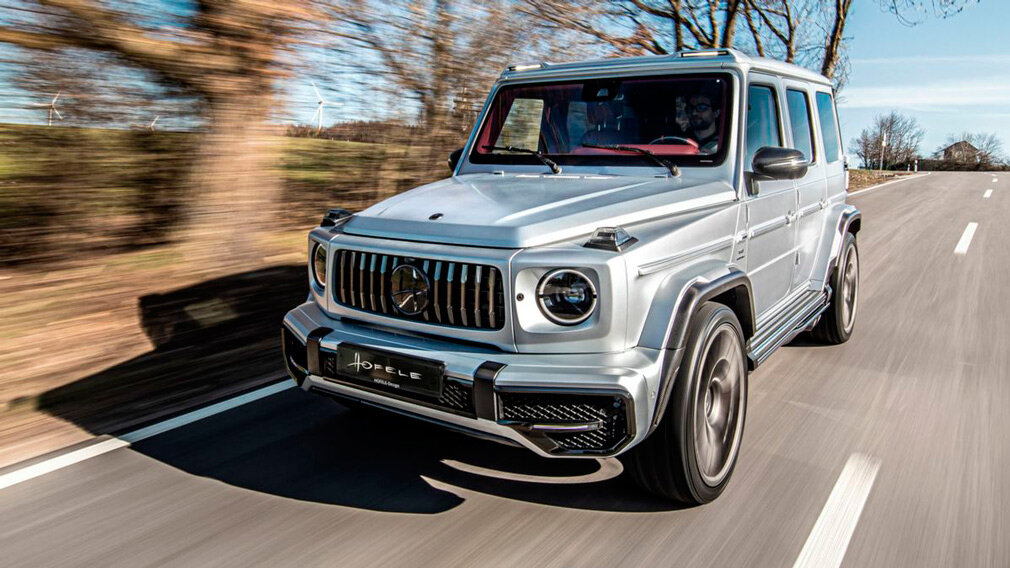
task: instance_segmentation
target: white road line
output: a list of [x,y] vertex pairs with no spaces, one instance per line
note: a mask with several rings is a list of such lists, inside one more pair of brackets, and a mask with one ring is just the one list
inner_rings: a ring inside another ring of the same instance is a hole
[[118,438],[130,443],[135,443],[173,429],[178,428],[214,415],[272,395],[296,386],[293,381],[285,380],[250,392],[179,416],[123,435]]
[[978,226],[978,222],[969,222],[954,250],[954,254],[961,255],[965,255],[968,250]]
[[879,469],[881,461],[871,456],[856,453],[850,456],[833,489],[799,556],[794,564],[794,568],[836,568],[840,566]]
[[0,490],[41,476],[103,454],[128,446],[134,443],[189,424],[208,417],[272,395],[295,386],[294,381],[286,380],[244,394],[123,435],[119,437],[107,440],[4,474],[0,476]]
[[983,198],[987,199],[990,198],[993,193],[993,190],[991,189],[987,190],[986,190],[983,195]]
[[119,439],[114,438],[41,462],[37,463],[15,471],[0,476],[0,490],[11,486],[49,473],[129,445],[129,443]]
[[900,178],[879,184],[853,192],[849,192],[848,195],[850,197],[881,188],[888,185],[900,182],[919,178],[930,175],[930,171],[925,173],[917,174],[908,176],[904,176]]

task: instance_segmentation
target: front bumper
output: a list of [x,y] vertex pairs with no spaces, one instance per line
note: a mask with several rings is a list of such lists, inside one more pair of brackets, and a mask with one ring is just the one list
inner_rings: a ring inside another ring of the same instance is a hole
[[[617,455],[641,441],[648,434],[663,364],[663,351],[639,347],[616,353],[566,354],[525,354],[504,352],[490,347],[418,335],[329,317],[313,302],[308,302],[289,312],[284,319],[285,362],[289,373],[303,390],[335,397],[357,400],[514,445],[521,445],[544,457]],[[343,375],[336,368],[336,348],[344,342],[412,357],[444,361],[445,369],[442,395],[437,399],[420,397]]]

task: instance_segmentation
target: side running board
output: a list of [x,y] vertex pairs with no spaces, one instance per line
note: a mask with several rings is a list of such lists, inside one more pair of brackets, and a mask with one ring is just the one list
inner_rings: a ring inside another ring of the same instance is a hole
[[765,361],[777,348],[787,343],[800,333],[810,328],[828,306],[831,292],[830,288],[825,291],[811,291],[802,295],[794,303],[761,327],[748,343],[748,354],[751,369],[755,368]]

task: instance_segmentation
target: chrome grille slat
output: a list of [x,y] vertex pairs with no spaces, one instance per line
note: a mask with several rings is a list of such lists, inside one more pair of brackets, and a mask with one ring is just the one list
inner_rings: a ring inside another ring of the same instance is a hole
[[386,275],[387,261],[388,259],[386,255],[382,255],[382,258],[380,268],[380,301],[382,312],[383,314],[387,314],[389,310],[386,301]]
[[[372,313],[408,320],[475,329],[495,330],[504,327],[504,283],[499,269],[491,265],[413,257],[404,257],[346,249],[335,251],[333,273],[336,284],[331,296],[341,305]],[[402,264],[408,264],[427,275],[430,287],[428,308],[416,316],[408,316],[395,308],[390,297],[393,271]]]
[[358,268],[357,266],[359,306],[363,309],[365,309],[364,275],[365,271],[365,261],[367,253],[360,253],[359,256]]
[[467,319],[466,296],[466,288],[468,272],[468,264],[462,264],[460,280],[459,286],[460,290],[460,306],[459,304],[461,320],[463,326],[468,326]]
[[455,263],[450,262],[448,269],[446,291],[447,289],[447,314],[450,325],[455,325],[452,300],[453,294],[453,280],[455,265]]
[[370,254],[369,268],[369,298],[371,311],[376,311],[376,291],[375,276],[376,260],[378,255]]
[[435,266],[434,281],[434,309],[437,321],[440,323],[442,322],[442,314],[439,300],[440,292],[440,285],[442,266],[442,261],[437,261]]
[[356,301],[356,294],[354,290],[354,284],[356,280],[355,275],[356,262],[358,253],[352,250],[350,257],[350,261],[348,266],[349,294],[349,302],[352,307],[358,307]]
[[474,294],[474,307],[475,327],[481,328],[481,311],[480,298],[481,282],[482,266],[477,265],[475,269]]
[[339,299],[341,303],[346,303],[347,288],[345,285],[344,267],[346,263],[346,257],[349,251],[341,250],[336,257],[338,260],[336,264],[335,270],[339,284]]
[[[430,298],[429,300],[429,304],[423,312],[423,317],[426,322],[430,319],[429,314],[432,308]],[[430,262],[431,261],[425,260],[423,262],[422,269],[425,274],[428,275],[430,274],[429,270]]]
[[490,327],[495,329],[496,325],[495,301],[495,279],[497,274],[497,270],[491,270],[488,277],[488,311]]

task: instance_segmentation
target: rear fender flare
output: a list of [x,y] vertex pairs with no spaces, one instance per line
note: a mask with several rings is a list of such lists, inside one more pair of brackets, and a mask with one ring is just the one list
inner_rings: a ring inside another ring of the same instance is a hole
[[844,204],[842,209],[838,216],[838,220],[833,231],[830,252],[827,263],[825,263],[823,277],[822,281],[826,283],[830,282],[831,275],[838,265],[842,247],[847,233],[857,234],[861,228],[861,211],[854,206],[849,204]]

